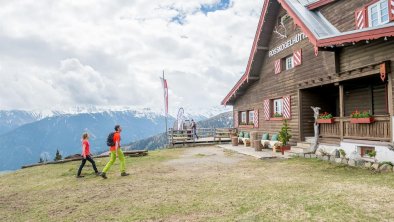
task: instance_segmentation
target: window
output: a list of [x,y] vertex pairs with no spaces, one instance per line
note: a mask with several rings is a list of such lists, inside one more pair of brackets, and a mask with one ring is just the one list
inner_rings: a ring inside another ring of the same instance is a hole
[[247,116],[249,117],[248,120],[248,124],[254,124],[254,111],[248,111],[249,115]]
[[282,99],[277,99],[273,100],[273,117],[282,117],[282,109],[283,99],[281,98]]
[[294,66],[293,60],[293,56],[290,56],[285,59],[285,64],[286,70],[292,69]]
[[361,157],[369,157],[369,153],[376,150],[375,149],[374,147],[370,147],[362,146],[360,147],[359,148]]
[[384,24],[389,22],[389,16],[388,11],[389,13],[388,6],[388,0],[381,0],[376,3],[368,7],[369,26],[372,27],[373,27]]
[[246,111],[242,111],[244,112],[241,112],[241,124],[246,124],[247,122],[247,120]]

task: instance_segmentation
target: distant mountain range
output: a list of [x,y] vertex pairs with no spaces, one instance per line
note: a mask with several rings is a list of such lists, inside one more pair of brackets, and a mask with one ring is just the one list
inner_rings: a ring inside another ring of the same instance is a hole
[[[166,145],[167,141],[165,133],[160,133],[160,134],[144,139],[137,141],[127,145],[128,147],[126,148],[133,150],[138,150],[142,149],[153,150],[155,149],[164,147]],[[229,128],[233,127],[233,117],[232,112],[226,112],[216,116],[197,122],[197,127],[200,128]]]
[[0,111],[0,135],[10,131],[19,127],[20,126],[37,121],[43,118],[43,117],[40,113],[24,111],[16,110],[14,111]]
[[[148,109],[143,109],[138,111],[123,109],[107,110],[100,108],[89,107],[88,109],[84,108],[73,109],[64,111],[22,111],[18,110],[6,111],[0,111],[0,152],[4,155],[0,155],[0,171],[17,169],[24,165],[38,162],[41,156],[45,157],[49,160],[53,159],[58,148],[63,157],[81,152],[80,138],[82,133],[86,131],[90,133],[91,152],[96,153],[107,151],[106,140],[108,134],[112,131],[115,124],[121,124],[123,129],[122,136],[122,145],[148,138],[161,133],[165,131],[165,117]],[[184,114],[189,119],[193,118],[197,121],[207,120],[207,116],[196,114]],[[138,149],[153,149],[159,147],[150,142],[151,144],[146,143]],[[175,117],[168,116],[168,127],[171,128],[175,120]],[[219,111],[219,109],[215,109],[212,113]],[[156,139],[153,141],[160,141],[160,139]]]
[[[19,168],[23,165],[38,162],[41,155],[44,154],[51,160],[53,159],[57,149],[65,156],[81,152],[80,138],[82,133],[86,131],[91,134],[91,152],[107,151],[106,142],[107,135],[112,131],[115,124],[122,124],[122,143],[128,143],[155,135],[165,130],[165,123],[164,116],[153,113],[142,113],[134,111],[107,111],[109,112],[95,113],[67,114],[62,114],[57,116],[47,117],[37,121],[27,118],[23,120],[29,123],[19,126],[9,126],[11,130],[0,135],[0,152],[4,155],[0,155],[0,170],[11,170]],[[174,122],[174,118],[168,117],[170,125]],[[14,112],[14,119],[22,119],[15,117],[20,113]],[[27,116],[23,112],[22,117]],[[16,123],[21,125],[21,122]]]

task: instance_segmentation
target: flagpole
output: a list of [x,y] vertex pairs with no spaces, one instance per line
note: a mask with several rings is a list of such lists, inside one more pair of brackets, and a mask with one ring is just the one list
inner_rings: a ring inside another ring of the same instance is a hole
[[[166,135],[166,145],[168,145],[168,134],[167,119],[168,115],[167,110],[167,104],[166,104],[167,102],[165,96],[164,98],[164,105],[165,119]],[[163,69],[163,81],[165,80],[164,71]],[[167,97],[168,99],[168,94]]]

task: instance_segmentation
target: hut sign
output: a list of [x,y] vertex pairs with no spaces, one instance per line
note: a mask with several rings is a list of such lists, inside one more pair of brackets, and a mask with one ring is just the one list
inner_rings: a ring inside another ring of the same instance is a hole
[[281,43],[280,45],[269,51],[269,57],[271,57],[288,48],[308,37],[302,32],[297,34],[292,38],[290,39],[285,42]]

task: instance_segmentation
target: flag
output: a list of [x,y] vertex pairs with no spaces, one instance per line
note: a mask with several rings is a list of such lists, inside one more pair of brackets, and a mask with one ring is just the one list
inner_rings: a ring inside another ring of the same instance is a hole
[[168,115],[168,89],[167,80],[161,77],[162,84],[164,92],[164,96],[165,110],[165,114]]

